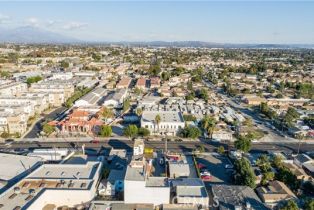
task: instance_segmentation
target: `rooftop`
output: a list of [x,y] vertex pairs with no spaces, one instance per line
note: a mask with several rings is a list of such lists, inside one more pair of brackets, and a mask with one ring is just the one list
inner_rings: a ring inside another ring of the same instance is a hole
[[182,116],[181,112],[171,111],[143,111],[142,116],[142,121],[146,121],[153,122],[155,119],[156,115],[159,115],[161,119],[161,122],[184,122],[183,116]]
[[249,187],[245,186],[227,185],[213,185],[212,188],[213,196],[217,198],[219,202],[219,208],[222,210],[233,209],[236,207],[245,208],[248,202],[251,206],[251,209],[258,210],[262,210],[267,209],[260,200],[255,193],[254,190]]
[[42,161],[42,159],[38,157],[31,157],[19,155],[12,154],[8,154],[0,153],[0,169],[1,167],[0,174],[0,180],[4,180],[8,181],[33,167],[37,164]]

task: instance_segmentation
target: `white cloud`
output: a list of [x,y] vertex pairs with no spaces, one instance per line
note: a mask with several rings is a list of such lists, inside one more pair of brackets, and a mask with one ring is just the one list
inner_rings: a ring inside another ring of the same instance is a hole
[[67,22],[69,23],[65,23],[65,26],[64,24],[63,29],[69,30],[73,30],[85,28],[89,25],[88,24],[83,22]]
[[38,19],[34,17],[29,17],[31,18],[26,19],[26,24],[29,26],[38,27],[40,22],[39,19]]
[[11,19],[11,17],[6,15],[4,15],[0,13],[0,24],[4,24],[9,22]]

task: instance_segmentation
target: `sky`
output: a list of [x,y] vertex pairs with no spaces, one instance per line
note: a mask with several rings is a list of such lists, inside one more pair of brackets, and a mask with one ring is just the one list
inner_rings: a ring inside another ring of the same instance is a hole
[[55,1],[51,2],[45,1],[41,2],[15,1],[6,1],[0,0],[0,28],[14,28],[26,26],[36,27],[76,38],[81,40],[92,41],[199,41],[226,43],[266,43],[289,44],[314,44],[314,1],[301,2],[297,1],[241,1],[140,1],[120,1],[116,2],[106,1]]

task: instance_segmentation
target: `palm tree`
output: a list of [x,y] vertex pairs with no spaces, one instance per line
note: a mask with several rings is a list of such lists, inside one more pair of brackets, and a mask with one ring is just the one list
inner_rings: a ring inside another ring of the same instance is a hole
[[212,117],[210,117],[206,115],[203,119],[201,123],[202,124],[202,128],[208,133],[210,138],[212,138],[212,135],[216,125],[216,120]]
[[158,113],[155,117],[155,122],[157,126],[157,130],[159,130],[159,123],[161,122],[161,118],[159,114]]

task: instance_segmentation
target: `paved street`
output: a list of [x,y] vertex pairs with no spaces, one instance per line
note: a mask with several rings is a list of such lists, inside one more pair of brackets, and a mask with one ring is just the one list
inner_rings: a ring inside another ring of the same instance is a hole
[[[74,141],[73,139],[70,141],[56,142],[43,142],[35,141],[21,142],[17,141],[10,144],[0,143],[0,148],[5,149],[21,149],[53,147],[67,148],[80,147],[84,144],[88,148],[98,149],[102,147],[111,148],[111,147],[119,149],[127,149],[128,151],[132,151],[133,145],[133,141],[127,140],[122,140],[115,138],[117,139],[102,140],[98,143],[92,143],[89,141]],[[179,152],[191,152],[198,147],[202,145],[204,146],[206,152],[215,152],[217,147],[221,145],[225,146],[226,149],[228,149],[227,145],[222,143],[215,143],[195,141],[190,141],[186,142],[168,142],[167,145],[168,150]],[[253,143],[251,151],[254,152],[280,151],[287,152],[297,152],[299,145],[298,143],[266,143]],[[157,150],[165,150],[165,143],[161,141],[146,141],[144,146]],[[308,144],[302,143],[300,146],[300,152],[310,152],[314,151],[314,144]],[[230,144],[229,149],[231,149],[234,147]]]
[[47,120],[52,120],[56,119],[59,115],[67,109],[66,107],[61,107],[59,108],[58,108],[48,114],[45,115],[38,120],[31,129],[24,137],[25,138],[37,138],[39,133],[40,133],[41,129],[41,124]]

